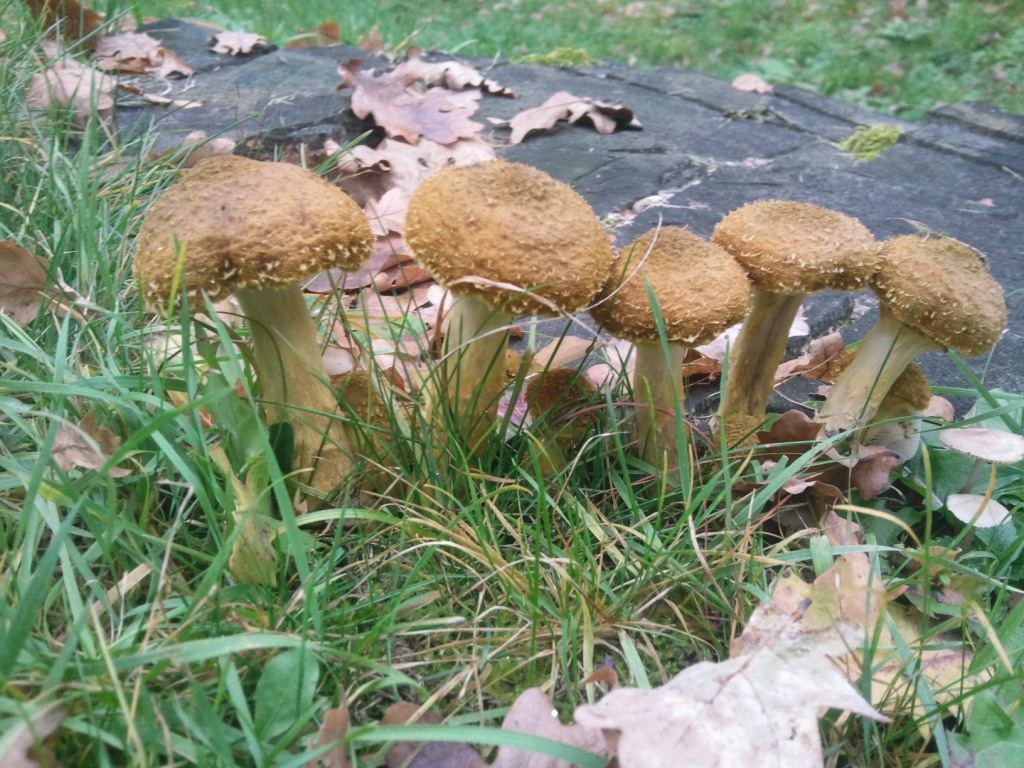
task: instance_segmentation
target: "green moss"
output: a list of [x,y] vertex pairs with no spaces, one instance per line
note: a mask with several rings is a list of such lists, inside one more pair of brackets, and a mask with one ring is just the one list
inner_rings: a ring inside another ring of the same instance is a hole
[[515,63],[533,63],[542,64],[554,67],[571,67],[586,66],[598,63],[585,49],[576,49],[568,47],[558,47],[548,53],[541,54],[537,53],[521,56],[514,60]]
[[901,132],[900,127],[893,125],[881,125],[861,126],[856,129],[854,133],[836,145],[846,154],[860,161],[867,161],[876,159],[886,150],[898,142]]

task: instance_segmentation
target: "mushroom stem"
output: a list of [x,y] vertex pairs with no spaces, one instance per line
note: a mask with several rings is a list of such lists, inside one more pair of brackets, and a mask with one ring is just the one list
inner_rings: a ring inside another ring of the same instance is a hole
[[281,286],[252,291],[236,288],[235,294],[248,321],[255,360],[259,368],[259,381],[269,423],[284,422],[290,424],[294,432],[293,468],[310,472],[300,480],[321,490],[329,491],[347,479],[353,470],[351,442],[336,414],[338,401],[323,363],[315,327],[306,304],[302,288],[297,284],[285,284]]
[[666,453],[670,466],[675,466],[678,448],[678,434],[676,418],[677,405],[681,412],[684,396],[682,385],[682,370],[687,350],[687,346],[669,342],[667,355],[660,341],[635,343],[634,399],[640,404],[636,412],[637,431],[644,460],[657,467],[661,467]]
[[435,416],[447,412],[446,421],[465,442],[474,455],[486,442],[494,428],[498,403],[505,384],[505,353],[511,314],[495,309],[482,300],[473,297],[457,296],[449,312],[440,380],[436,385],[442,395],[435,403]]
[[942,347],[930,338],[899,320],[888,308],[883,305],[877,322],[861,342],[855,359],[839,376],[815,419],[824,424],[827,431],[838,431],[861,428],[872,422],[884,399],[896,380],[917,356]]
[[763,421],[766,414],[768,401],[774,388],[776,369],[784,357],[790,329],[806,294],[784,294],[765,291],[754,287],[752,307],[743,323],[730,355],[728,375],[720,413],[725,417],[741,413]]

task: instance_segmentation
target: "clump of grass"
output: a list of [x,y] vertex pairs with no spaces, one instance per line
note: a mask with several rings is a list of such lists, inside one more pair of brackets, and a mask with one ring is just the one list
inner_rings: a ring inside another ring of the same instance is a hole
[[542,64],[555,67],[578,67],[589,66],[599,63],[597,59],[593,58],[585,49],[563,46],[546,53],[533,53],[520,56],[514,59],[515,63],[527,63]]

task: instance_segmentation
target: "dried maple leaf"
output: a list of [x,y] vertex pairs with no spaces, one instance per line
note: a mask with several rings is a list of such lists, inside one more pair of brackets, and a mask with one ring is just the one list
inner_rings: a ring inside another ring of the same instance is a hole
[[616,756],[620,768],[665,768],[678,766],[683,754],[687,764],[739,768],[753,765],[792,768],[822,768],[824,764],[818,714],[827,708],[842,709],[884,722],[888,719],[873,709],[829,662],[828,655],[843,650],[857,632],[855,626],[830,627],[823,632],[802,622],[802,611],[784,612],[769,605],[758,608],[736,646],[733,657],[720,663],[702,662],[687,668],[663,686],[649,690],[616,688],[595,704],[578,707],[575,716],[580,724],[618,733]]
[[[56,463],[64,472],[74,469],[103,470],[111,455],[119,449],[121,440],[110,429],[98,426],[95,414],[91,412],[74,426],[65,423],[57,430],[51,454]],[[129,469],[110,467],[106,471],[110,477],[123,477],[131,474]]]
[[254,33],[231,31],[222,31],[213,35],[211,39],[212,45],[209,51],[220,54],[229,54],[233,56],[250,54],[262,48],[268,47],[269,43],[264,36]]
[[839,332],[834,332],[818,339],[812,340],[805,355],[783,363],[779,366],[776,372],[776,380],[784,379],[797,375],[819,380],[833,382],[836,374],[830,367],[830,363],[838,358],[845,348],[842,336]]
[[599,133],[608,134],[620,128],[631,128],[638,129],[642,127],[631,110],[623,106],[608,103],[585,97],[578,97],[565,91],[560,91],[553,95],[542,105],[522,111],[510,120],[508,124],[512,131],[509,141],[513,145],[521,142],[530,134],[537,131],[549,131],[560,121],[592,125]]
[[186,76],[193,74],[193,70],[179,58],[174,51],[161,47],[160,41],[147,34],[132,32],[100,38],[93,53],[93,58],[97,66],[103,71],[116,71],[127,74],[150,74],[163,78],[175,74]]
[[[460,139],[473,137],[484,127],[468,118],[476,109],[455,101],[456,92],[439,88],[422,91],[413,88],[417,80],[416,74],[408,69],[398,69],[379,75],[361,69],[362,60],[353,60],[339,65],[338,71],[344,83],[338,88],[352,87],[351,108],[361,120],[371,116],[389,137],[399,137],[414,145],[422,137],[441,144],[451,144]],[[479,97],[479,93],[467,92]]]
[[47,266],[45,262],[33,256],[25,249],[11,241],[3,240],[0,244],[0,281],[0,311],[12,315],[16,324],[24,327],[34,319],[38,314],[47,285]]

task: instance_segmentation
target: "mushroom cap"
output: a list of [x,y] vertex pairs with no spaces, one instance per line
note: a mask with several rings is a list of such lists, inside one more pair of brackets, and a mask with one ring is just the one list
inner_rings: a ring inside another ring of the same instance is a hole
[[991,349],[1007,326],[1007,312],[1003,288],[990,276],[983,256],[973,248],[952,238],[908,235],[888,239],[882,246],[883,261],[872,282],[881,303],[901,322],[913,327],[945,348],[953,348],[966,357],[973,357]]
[[150,206],[138,237],[134,269],[140,290],[149,303],[159,304],[167,302],[179,268],[177,243],[184,245],[183,288],[190,297],[205,292],[213,301],[224,297],[237,288],[256,290],[304,280],[327,268],[355,269],[368,259],[375,243],[367,217],[348,195],[311,172],[293,164],[263,162],[235,156],[216,156],[199,162]]
[[970,457],[998,464],[1012,464],[1024,460],[1024,437],[1008,432],[988,428],[975,427],[946,429],[939,432],[939,439],[945,447]]
[[816,205],[794,201],[762,200],[744,206],[726,215],[715,228],[711,240],[729,251],[747,271],[754,286],[766,292],[796,295],[827,289],[842,290],[859,290],[865,287],[880,263],[879,244],[867,228],[856,218]]
[[[577,413],[585,405],[592,404],[597,393],[597,388],[581,371],[569,368],[558,368],[545,370],[527,381],[524,397],[531,414],[535,419],[546,418],[548,422],[565,430],[574,437],[582,436],[597,420],[597,412]],[[574,416],[570,422],[565,421],[569,416]]]
[[572,314],[582,309],[593,299],[606,277],[614,254],[605,230],[586,200],[568,186],[533,167],[497,160],[445,168],[420,183],[408,202],[404,240],[415,258],[443,285],[458,295],[474,297],[513,313],[552,313],[547,301]]
[[661,316],[667,340],[693,346],[708,343],[725,330],[743,319],[751,305],[751,287],[744,270],[727,251],[681,227],[663,227],[645,233],[618,252],[600,302],[591,309],[591,315],[612,334],[633,341],[657,341],[659,333],[649,298],[648,282],[653,290]]

